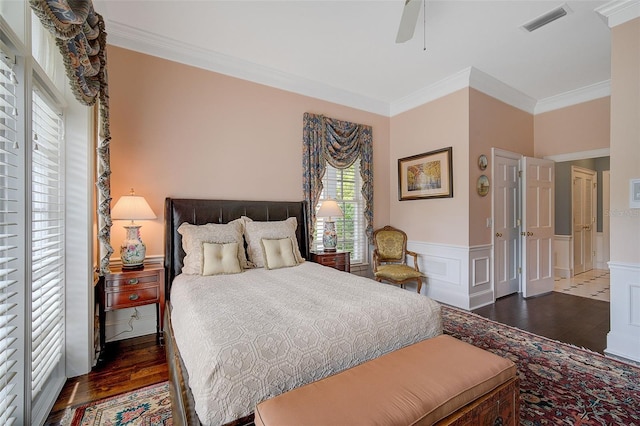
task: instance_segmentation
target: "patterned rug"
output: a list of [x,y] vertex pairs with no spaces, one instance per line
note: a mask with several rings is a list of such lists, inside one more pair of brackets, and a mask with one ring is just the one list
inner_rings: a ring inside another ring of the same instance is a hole
[[449,307],[443,306],[443,325],[445,333],[504,357],[512,360],[517,366],[521,389],[521,425],[531,426],[538,425],[640,425],[640,368],[605,357],[600,354],[565,344],[498,323],[468,312]]
[[62,420],[61,425],[66,426],[157,426],[169,426],[173,424],[171,418],[171,406],[167,381],[130,392],[86,404],[70,409]]

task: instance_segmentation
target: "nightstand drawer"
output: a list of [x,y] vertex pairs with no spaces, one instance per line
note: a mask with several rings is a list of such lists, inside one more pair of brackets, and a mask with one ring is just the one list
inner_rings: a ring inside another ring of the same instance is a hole
[[339,251],[335,252],[311,252],[310,260],[319,264],[339,270],[347,272],[350,272],[350,252]]
[[158,302],[160,298],[159,289],[156,285],[156,287],[127,290],[128,291],[108,292],[106,294],[106,303],[105,310],[116,309],[141,305]]
[[338,266],[342,266],[346,265],[346,260],[344,254],[338,254],[336,255],[325,255],[318,258],[317,262],[323,265],[333,267]]
[[118,288],[123,287],[128,288],[131,286],[145,286],[145,284],[152,284],[160,282],[159,273],[151,273],[147,275],[140,274],[132,276],[120,276],[117,278],[107,278],[106,282],[105,282],[107,289],[112,288]]

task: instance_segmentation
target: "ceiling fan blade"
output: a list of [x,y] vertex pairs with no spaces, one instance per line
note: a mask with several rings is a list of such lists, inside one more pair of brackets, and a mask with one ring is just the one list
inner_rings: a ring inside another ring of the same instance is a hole
[[396,43],[403,43],[411,39],[414,33],[419,13],[422,0],[406,0],[403,11],[398,31],[396,39]]

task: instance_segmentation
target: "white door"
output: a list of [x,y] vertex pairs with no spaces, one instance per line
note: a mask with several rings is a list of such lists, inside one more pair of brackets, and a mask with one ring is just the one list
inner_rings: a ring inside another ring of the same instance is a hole
[[519,291],[520,279],[519,275],[520,257],[520,192],[518,176],[520,155],[495,151],[493,157],[493,231],[494,253],[494,284],[496,299]]
[[610,217],[609,213],[610,203],[610,171],[603,171],[602,177],[603,209],[603,224],[602,228],[603,236],[603,252],[601,257],[602,261],[602,265],[598,268],[604,269],[608,269],[607,264],[610,259]]
[[552,292],[554,287],[553,244],[555,215],[554,210],[554,162],[550,160],[523,157],[521,170],[523,183],[522,206],[523,215],[522,220],[521,242],[523,261],[522,272],[523,276],[522,293],[525,298]]
[[596,194],[596,172],[592,170],[572,166],[572,222],[573,246],[573,266],[574,274],[585,272],[593,269],[594,247],[595,202]]

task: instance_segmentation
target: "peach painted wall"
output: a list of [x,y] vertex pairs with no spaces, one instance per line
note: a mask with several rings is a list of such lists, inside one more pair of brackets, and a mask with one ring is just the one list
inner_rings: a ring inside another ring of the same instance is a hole
[[640,264],[640,209],[629,209],[629,179],[640,179],[640,17],[636,19],[612,28],[612,84],[611,107],[611,154],[610,158],[611,172],[610,212],[611,250],[611,261]]
[[[533,131],[534,119],[533,115],[502,102],[475,89],[471,89],[469,107],[470,134],[469,141],[469,206],[471,213],[469,217],[469,246],[492,244],[491,227],[487,227],[487,221],[492,215],[491,194],[481,197],[476,190],[477,179],[484,173],[493,183],[491,172],[491,148],[498,148],[527,156],[532,156],[534,150]],[[484,153],[490,161],[486,170],[481,171],[477,164],[478,157]]]
[[[391,118],[391,146],[388,166],[391,170],[389,185],[391,189],[390,202],[390,224],[406,231],[410,241],[416,241],[468,246],[469,184],[469,89],[465,88],[454,93],[395,116]],[[398,201],[398,178],[397,163],[398,159],[447,147],[453,147],[453,198],[444,198]]]
[[[111,147],[111,186],[114,202],[132,187],[146,198],[159,219],[143,222],[142,234],[150,256],[163,254],[163,207],[165,196],[260,200],[302,200],[302,121],[304,112],[320,113],[334,118],[372,125],[374,141],[374,226],[379,227],[389,222],[389,118],[382,116],[273,88],[113,46],[108,46],[112,142]],[[112,228],[112,244],[118,248],[125,235],[121,223],[115,222]]]
[[541,158],[546,156],[608,148],[610,144],[610,96],[535,115],[534,122],[535,156]]

